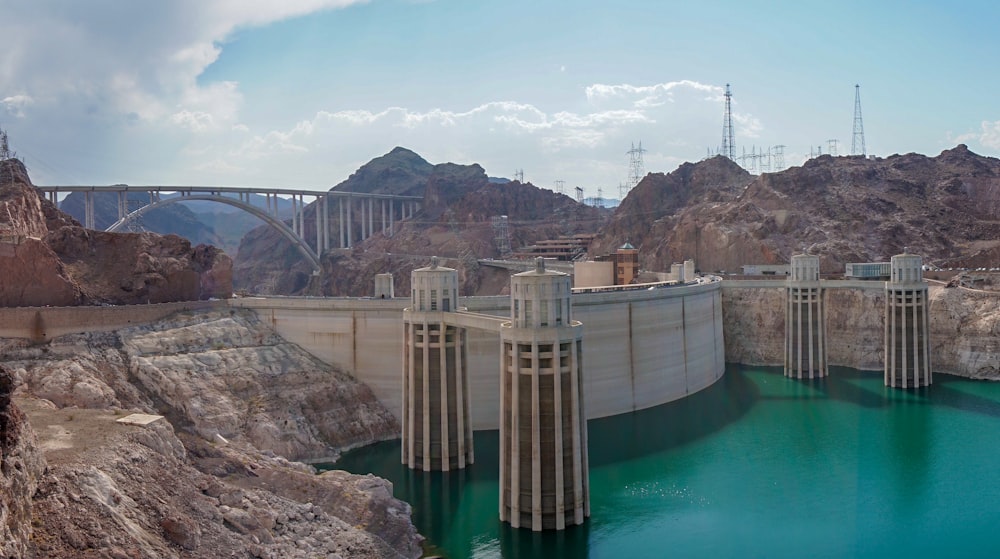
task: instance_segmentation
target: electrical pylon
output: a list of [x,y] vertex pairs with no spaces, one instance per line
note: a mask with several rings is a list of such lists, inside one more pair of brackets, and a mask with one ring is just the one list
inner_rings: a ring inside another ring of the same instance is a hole
[[852,155],[866,155],[866,150],[860,96],[860,87],[857,83],[855,86],[856,91],[854,117],[852,148]]

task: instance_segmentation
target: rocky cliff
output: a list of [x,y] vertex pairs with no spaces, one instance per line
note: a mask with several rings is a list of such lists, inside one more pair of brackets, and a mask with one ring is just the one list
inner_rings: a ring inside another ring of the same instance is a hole
[[21,411],[11,400],[14,389],[14,378],[6,367],[0,364],[0,557],[9,558],[26,557],[31,538],[32,498],[45,471],[45,462],[40,451],[33,431]]
[[660,270],[671,262],[693,257],[702,271],[739,270],[740,265],[754,263],[787,263],[791,255],[806,249],[821,256],[822,272],[843,272],[844,262],[884,261],[907,246],[930,263],[945,267],[996,266],[1000,247],[1000,224],[994,218],[1000,207],[1000,160],[976,155],[962,144],[935,157],[911,154],[879,158],[821,156],[781,172],[750,177],[731,162],[719,157],[693,164],[685,164],[669,175],[650,174],[631,191],[599,238],[601,248],[611,247],[628,239],[639,248],[643,267]]
[[[220,557],[237,553],[245,557],[417,557],[420,539],[409,520],[410,506],[392,498],[392,486],[381,479],[338,472],[316,476],[310,468],[287,459],[329,459],[345,448],[398,436],[398,424],[367,387],[289,344],[247,310],[182,313],[158,323],[114,332],[65,336],[42,346],[6,339],[0,357],[20,383],[16,396],[27,412],[48,458],[49,470],[35,493],[33,522],[16,522],[21,530],[34,525],[29,551],[48,557]],[[135,411],[166,416],[146,427],[120,425],[115,420]]]
[[[932,285],[929,290],[930,353],[933,371],[973,378],[1000,379],[1000,293]],[[739,287],[739,282],[733,282],[723,288],[723,314],[727,362],[764,365],[782,365],[784,358],[784,289]],[[884,294],[881,290],[827,289],[825,294],[828,359],[830,364],[868,370],[882,370],[884,354]]]
[[[498,294],[506,285],[507,273],[478,268],[475,259],[499,257],[491,224],[491,216],[508,215],[513,247],[530,244],[540,239],[596,230],[602,219],[598,209],[581,205],[566,196],[518,182],[491,183],[480,165],[430,164],[408,149],[398,148],[366,164],[332,190],[342,192],[387,193],[423,197],[422,209],[409,220],[396,221],[392,237],[378,233],[356,245],[352,250],[331,250],[322,257],[323,270],[322,281],[313,281],[310,269],[290,243],[268,227],[257,228],[243,239],[235,264],[237,286],[254,293],[353,296],[372,295],[374,273],[394,273],[398,293],[405,295],[409,290],[409,274],[412,269],[423,266],[435,255],[451,259],[450,265],[459,268],[463,294]],[[312,245],[315,238],[315,207],[311,203],[305,210],[306,237]],[[352,220],[354,240],[360,239],[361,210],[355,209]],[[340,233],[338,209],[331,209],[331,232]]]
[[85,229],[38,194],[31,184],[23,164],[18,160],[0,161],[0,269],[5,270],[0,282],[0,306],[64,306],[82,304],[123,304],[193,300],[229,297],[232,293],[232,260],[219,250],[205,245],[194,247],[181,237],[152,234],[107,233]]

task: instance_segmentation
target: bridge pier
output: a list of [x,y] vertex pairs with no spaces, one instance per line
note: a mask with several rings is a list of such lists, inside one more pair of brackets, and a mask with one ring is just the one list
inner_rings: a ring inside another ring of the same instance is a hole
[[530,527],[533,531],[565,529],[567,525],[582,524],[590,514],[586,415],[583,408],[582,353],[582,323],[571,320],[571,284],[569,274],[545,270],[544,259],[537,258],[536,269],[511,276],[511,321],[501,325],[500,476],[500,519],[515,528]]
[[891,257],[890,281],[885,283],[885,385],[890,387],[913,388],[928,386],[933,382],[929,356],[928,286],[922,277],[922,260],[920,256],[910,254],[905,253]]
[[823,291],[819,279],[819,256],[801,254],[792,256],[790,270],[786,288],[785,341],[785,362],[784,373],[786,377],[802,379],[826,377],[828,373],[826,354],[827,347],[825,333],[825,311],[823,301]]
[[457,310],[458,292],[457,270],[439,266],[435,256],[428,267],[415,270],[411,273],[411,306],[404,310],[404,360],[401,461],[411,469],[445,471],[464,468],[474,462],[473,433],[469,413],[469,388],[464,328],[447,324],[446,316]]

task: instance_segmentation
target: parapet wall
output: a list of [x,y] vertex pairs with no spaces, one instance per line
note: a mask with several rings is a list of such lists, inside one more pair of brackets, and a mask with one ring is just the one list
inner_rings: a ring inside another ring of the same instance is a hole
[[[583,356],[585,411],[589,419],[633,411],[672,401],[711,385],[723,375],[725,365],[722,326],[722,303],[720,281],[702,284],[641,290],[578,294],[573,296],[573,318],[584,323]],[[253,309],[281,335],[327,362],[343,367],[371,387],[378,398],[398,417],[401,412],[402,338],[402,310],[410,300],[279,298],[246,298],[229,300],[230,305]],[[499,405],[500,338],[497,333],[469,329],[467,343],[472,420],[475,429],[498,429]],[[509,317],[509,297],[464,297],[458,304],[472,312]]]
[[161,303],[142,305],[55,307],[0,307],[0,338],[25,338],[40,343],[46,342],[56,337],[68,334],[85,332],[110,331],[156,321],[177,312],[190,310],[227,307],[227,302],[223,300]]

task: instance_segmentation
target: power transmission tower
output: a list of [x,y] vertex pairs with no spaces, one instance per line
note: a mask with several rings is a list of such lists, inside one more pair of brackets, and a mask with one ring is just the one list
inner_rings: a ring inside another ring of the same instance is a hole
[[508,222],[509,224],[508,215],[503,215],[499,216],[494,216],[491,218],[495,245],[502,259],[509,256],[511,252],[510,236]]
[[524,182],[524,173],[523,169],[517,169],[514,173],[514,179],[523,184]]
[[626,153],[630,156],[629,169],[627,184],[628,190],[634,187],[641,181],[645,174],[644,169],[643,157],[642,155],[646,150],[642,148],[641,140],[637,146],[633,143],[630,150]]
[[575,189],[576,199],[578,203],[583,204],[584,203],[584,199],[583,190],[581,187],[575,187]]
[[0,127],[0,161],[15,158],[16,154],[10,150],[9,142],[7,132]]
[[838,149],[839,141],[836,139],[829,139],[828,142],[828,153],[832,156],[836,157],[838,154]]
[[860,87],[857,83],[855,87],[856,91],[852,146],[852,155],[866,155],[866,150],[860,96]]
[[603,208],[603,195],[602,188],[599,187],[597,191],[597,196],[595,200],[594,201],[594,206],[596,207]]
[[731,160],[735,161],[735,150],[734,133],[732,121],[731,102],[732,95],[729,84],[727,82],[725,94],[725,106],[721,154]]
[[564,187],[565,181],[561,180],[556,180],[555,183],[556,189],[556,193],[560,194],[564,194]]
[[777,172],[785,169],[784,161],[784,151],[785,145],[777,145],[773,146],[774,168]]

